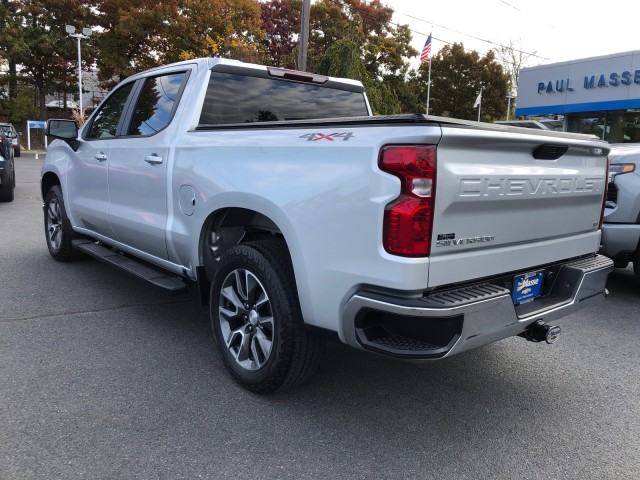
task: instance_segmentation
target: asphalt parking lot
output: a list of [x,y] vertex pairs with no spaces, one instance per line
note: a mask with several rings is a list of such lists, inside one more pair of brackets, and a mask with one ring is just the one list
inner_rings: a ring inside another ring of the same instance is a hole
[[319,372],[310,383],[294,391],[262,398],[236,387],[219,362],[211,338],[206,309],[199,306],[195,292],[171,297],[135,278],[91,259],[65,265],[51,260],[45,245],[38,174],[43,160],[25,152],[16,161],[16,201],[0,205],[0,478],[5,479],[155,479],[229,478],[234,479],[640,479],[640,287],[629,268],[612,274],[607,285],[612,294],[604,303],[557,322],[564,330],[558,343],[548,346],[513,338],[436,363],[408,364],[330,344]]

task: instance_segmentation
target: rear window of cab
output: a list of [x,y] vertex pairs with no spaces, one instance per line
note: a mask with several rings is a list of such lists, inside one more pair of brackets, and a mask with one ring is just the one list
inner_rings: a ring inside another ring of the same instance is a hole
[[273,78],[265,78],[212,71],[199,123],[205,125],[241,124],[257,122],[282,121],[367,116],[368,112],[365,98],[363,93],[292,81]]

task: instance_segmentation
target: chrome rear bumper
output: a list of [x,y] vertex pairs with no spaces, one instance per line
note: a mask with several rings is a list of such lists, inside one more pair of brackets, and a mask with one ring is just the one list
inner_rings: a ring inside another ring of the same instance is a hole
[[603,299],[607,277],[613,269],[613,262],[607,257],[599,255],[558,265],[550,287],[545,295],[531,302],[514,306],[510,289],[489,281],[423,295],[417,298],[408,298],[397,295],[364,290],[353,295],[344,308],[344,336],[348,344],[355,347],[401,358],[424,359],[442,358],[485,345],[523,332],[528,325],[539,319],[549,323]]

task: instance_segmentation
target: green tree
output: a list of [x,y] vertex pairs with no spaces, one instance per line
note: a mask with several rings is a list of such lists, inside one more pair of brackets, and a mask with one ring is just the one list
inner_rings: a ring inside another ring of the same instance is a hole
[[97,13],[96,24],[99,31],[92,40],[98,53],[97,62],[99,77],[107,88],[112,87],[121,80],[137,72],[162,64],[167,47],[168,28],[166,21],[177,9],[176,1],[159,2],[144,0],[133,2],[126,0],[94,0],[91,7]]
[[[40,118],[46,118],[45,95],[65,89],[71,78],[71,73],[75,65],[74,59],[76,50],[76,43],[69,38],[64,28],[65,23],[81,26],[90,18],[90,12],[83,0],[17,0],[12,2],[3,1],[2,5],[4,17],[0,24],[0,40],[5,46],[1,49],[2,55],[9,66],[9,96],[17,95],[18,81],[21,80],[35,87]],[[86,63],[92,63],[92,56],[83,56]]]
[[20,15],[16,15],[16,3],[9,0],[0,0],[0,66],[6,67],[7,74],[3,75],[2,86],[7,85],[7,95],[8,99],[13,99],[17,94],[18,77],[17,68],[17,60],[24,52],[20,50],[26,47],[22,38],[22,27]]
[[[374,112],[378,114],[398,113],[404,109],[396,89],[403,86],[402,78],[411,71],[408,59],[418,53],[410,46],[411,33],[407,26],[395,26],[392,22],[393,10],[377,0],[370,2],[362,0],[319,0],[311,5],[308,62],[308,71],[360,80],[365,86]],[[294,68],[297,51],[296,36],[300,28],[300,0],[267,0],[262,4],[262,16],[266,31],[268,55],[272,64]],[[281,55],[285,57],[286,61],[281,61]],[[403,90],[403,97],[408,93]]]
[[356,79],[361,81],[366,89],[371,106],[375,114],[388,114],[397,113],[400,107],[396,93],[384,82],[372,76],[367,70],[362,51],[363,36],[361,35],[362,25],[357,15],[351,24],[346,27],[343,38],[336,40],[321,57],[316,70],[319,74]]
[[424,104],[426,101],[426,88],[423,90],[424,85],[421,77],[415,69],[409,69],[393,74],[388,74],[383,76],[383,83],[388,86],[397,96],[399,104],[398,109],[395,113],[411,113],[424,112]]
[[[476,51],[466,52],[462,43],[444,46],[432,59],[430,102],[430,114],[446,116],[456,118],[477,120],[477,109],[473,105],[482,87],[481,121],[492,121],[502,117],[506,110],[505,100],[508,90],[509,79],[491,49],[483,58]],[[424,98],[420,110],[424,111],[426,100],[426,86],[428,65],[424,64],[420,66],[420,98]]]
[[265,37],[261,29],[260,6],[258,0],[172,0],[161,2],[146,0],[131,2],[127,0],[94,0],[92,5],[97,14],[97,23],[101,31],[96,37],[96,45],[101,53],[97,59],[101,79],[108,87],[132,74],[152,67],[183,59],[211,55],[232,57],[242,60],[258,60],[260,42]]
[[34,97],[36,93],[33,87],[20,85],[17,88],[14,96],[11,101],[6,103],[5,111],[13,124],[20,129],[26,125],[26,121],[36,119],[40,113],[38,108],[34,103]]
[[321,62],[324,55],[333,44],[344,39],[346,34],[354,35],[353,25],[358,23],[359,27],[355,33],[355,41],[364,62],[365,68],[371,78],[381,80],[384,74],[406,71],[409,67],[408,59],[418,53],[411,45],[411,33],[407,26],[393,26],[392,21],[393,9],[384,5],[378,0],[368,2],[361,0],[321,0],[312,4],[310,18],[309,65],[312,70]]
[[192,56],[204,56],[213,54],[217,56],[232,58],[239,60],[254,62],[263,60],[263,54],[260,50],[264,39],[264,33],[262,29],[261,8],[258,0],[180,0],[178,6],[178,14],[170,25],[169,48],[167,54],[167,59],[172,61],[179,58],[185,58],[190,52]]

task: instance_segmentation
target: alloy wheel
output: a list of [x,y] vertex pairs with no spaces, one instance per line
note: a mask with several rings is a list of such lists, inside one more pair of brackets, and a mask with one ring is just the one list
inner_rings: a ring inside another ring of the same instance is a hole
[[61,216],[60,205],[56,198],[52,198],[48,204],[47,209],[47,233],[49,241],[53,249],[57,250],[60,248],[62,241],[62,220]]
[[221,330],[226,346],[238,365],[247,370],[257,370],[264,366],[269,359],[273,348],[274,334],[274,323],[271,303],[264,287],[255,275],[246,269],[235,269],[226,276],[220,292],[218,313]]

